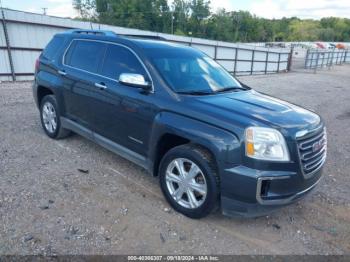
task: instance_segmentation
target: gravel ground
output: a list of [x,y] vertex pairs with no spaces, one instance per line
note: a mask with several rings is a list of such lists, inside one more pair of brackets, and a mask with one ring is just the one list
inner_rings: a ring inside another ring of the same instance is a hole
[[47,138],[40,125],[39,115],[33,101],[29,82],[0,84],[0,136],[0,254],[41,254],[45,255],[66,254],[237,254],[350,254],[350,175],[349,158],[350,142],[349,138],[350,126],[350,66],[336,66],[332,71],[322,71],[317,74],[298,72],[274,75],[240,77],[242,81],[260,91],[306,107],[320,113],[327,123],[329,138],[329,151],[323,179],[313,194],[298,203],[282,209],[268,216],[254,219],[241,219],[224,217],[219,212],[200,220],[191,220],[173,211],[165,201],[159,188],[157,179],[148,175],[139,167],[77,135],[58,141]]

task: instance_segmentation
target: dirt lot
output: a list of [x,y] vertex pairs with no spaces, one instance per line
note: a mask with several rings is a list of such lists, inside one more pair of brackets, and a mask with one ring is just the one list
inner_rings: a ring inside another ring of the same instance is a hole
[[192,220],[174,212],[165,201],[160,191],[157,179],[146,174],[142,169],[77,135],[58,141],[49,139],[41,129],[38,112],[34,104],[29,83],[0,83],[0,254],[180,254],[350,254],[350,248],[350,102],[350,66],[337,66],[333,70],[320,72],[316,74],[302,72],[265,76],[241,77],[242,81],[261,91],[306,107],[320,113],[327,123],[329,138],[329,151],[323,179],[314,193],[302,201],[265,217],[253,219],[241,219],[224,217],[219,212],[201,220]]

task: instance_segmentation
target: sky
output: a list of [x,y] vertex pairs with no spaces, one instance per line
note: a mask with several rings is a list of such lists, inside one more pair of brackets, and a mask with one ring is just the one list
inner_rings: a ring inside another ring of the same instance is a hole
[[[215,11],[220,8],[225,8],[226,11],[230,11],[241,10],[248,11],[260,17],[269,18],[278,18],[295,16],[304,19],[309,18],[318,19],[331,16],[350,18],[350,0],[211,0],[212,11]],[[43,13],[42,8],[47,8],[47,14],[50,15],[64,17],[73,17],[77,16],[77,12],[73,9],[71,0],[1,0],[3,7],[38,13]]]

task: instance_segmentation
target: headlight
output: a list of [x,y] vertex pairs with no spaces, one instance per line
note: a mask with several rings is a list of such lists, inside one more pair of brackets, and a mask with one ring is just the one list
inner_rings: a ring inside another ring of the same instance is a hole
[[245,132],[245,147],[246,155],[252,158],[264,160],[279,161],[289,161],[289,155],[285,140],[281,133],[275,129],[262,127],[248,127]]

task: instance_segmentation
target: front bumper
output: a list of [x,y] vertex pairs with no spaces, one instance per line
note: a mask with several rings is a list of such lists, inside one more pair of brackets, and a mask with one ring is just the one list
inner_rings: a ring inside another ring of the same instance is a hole
[[322,168],[313,174],[310,178],[306,179],[299,173],[288,171],[263,171],[250,168],[243,166],[237,166],[237,167],[226,169],[222,172],[221,201],[221,206],[223,214],[230,216],[254,217],[266,215],[279,208],[295,202],[301,199],[314,189],[321,179],[322,172]]

